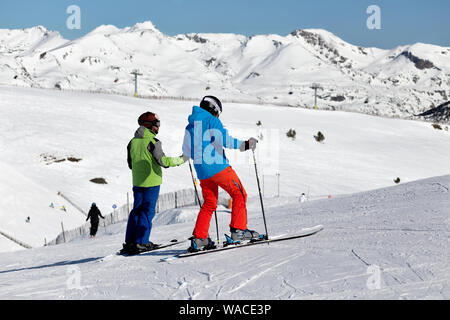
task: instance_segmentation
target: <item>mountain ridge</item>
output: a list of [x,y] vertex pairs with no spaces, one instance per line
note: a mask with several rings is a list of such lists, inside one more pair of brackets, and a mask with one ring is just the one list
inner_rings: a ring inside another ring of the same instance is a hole
[[325,89],[318,94],[319,107],[323,109],[353,111],[376,115],[406,118],[411,118],[445,102],[450,93],[450,48],[420,43],[399,46],[392,49],[366,48],[348,43],[329,31],[321,29],[298,29],[285,36],[274,34],[247,36],[229,33],[190,33],[171,36],[162,34],[150,20],[120,29],[112,25],[102,25],[82,37],[70,41],[63,38],[57,33],[40,26],[19,30],[0,29],[0,83],[12,85],[63,89],[100,91],[108,93],[133,94],[134,87],[133,78],[130,73],[137,68],[144,74],[139,79],[139,95],[159,96],[200,97],[206,94],[215,94],[225,99],[246,100],[252,99],[265,103],[281,103],[292,106],[308,108],[314,108],[314,94],[310,84],[317,82]]

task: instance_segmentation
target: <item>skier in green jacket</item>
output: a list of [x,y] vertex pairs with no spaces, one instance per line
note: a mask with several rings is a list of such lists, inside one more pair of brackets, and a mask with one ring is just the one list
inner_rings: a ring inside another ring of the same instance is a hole
[[135,133],[135,137],[130,142],[127,147],[127,157],[128,165],[132,172],[133,183],[134,205],[129,217],[126,231],[125,242],[121,251],[122,254],[135,254],[154,249],[155,245],[149,241],[152,225],[152,221],[156,213],[156,206],[162,180],[162,167],[167,168],[181,165],[188,159],[182,156],[176,157],[166,157],[162,149],[162,143],[155,137],[158,133],[160,125],[160,120],[157,114],[150,112],[146,112],[139,117],[138,122],[140,126]]

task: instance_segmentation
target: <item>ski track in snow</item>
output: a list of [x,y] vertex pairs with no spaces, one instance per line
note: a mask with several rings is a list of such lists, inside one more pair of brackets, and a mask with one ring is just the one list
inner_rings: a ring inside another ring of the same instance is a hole
[[267,266],[265,265],[261,265],[261,268],[263,268],[263,270],[259,272],[255,275],[251,277],[237,286],[227,292],[228,294],[233,293],[239,290],[251,282],[256,280],[266,273],[273,270],[289,262],[294,259],[296,258],[294,256],[294,258],[283,261],[274,265],[267,264]]

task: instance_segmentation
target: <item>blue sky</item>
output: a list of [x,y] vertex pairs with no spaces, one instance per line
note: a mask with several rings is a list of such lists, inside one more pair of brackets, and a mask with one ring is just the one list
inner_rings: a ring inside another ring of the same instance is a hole
[[[286,35],[297,29],[310,28],[321,28],[332,32],[351,44],[369,47],[393,48],[399,45],[420,42],[430,43],[450,47],[450,29],[448,21],[450,13],[450,0],[444,0],[302,0],[177,0],[128,0],[124,1],[108,0],[0,0],[0,28],[14,29],[42,25],[48,29],[60,32],[66,39],[73,39],[83,35],[103,24],[112,24],[120,28],[133,25],[139,22],[150,20],[164,33],[170,35],[195,32],[234,33],[247,35],[264,34],[275,34]],[[66,26],[66,21],[69,16],[65,11],[69,5],[78,5],[81,10],[81,30],[69,30]],[[378,5],[381,10],[381,30],[369,30],[365,24],[370,15],[365,12],[370,5]]]

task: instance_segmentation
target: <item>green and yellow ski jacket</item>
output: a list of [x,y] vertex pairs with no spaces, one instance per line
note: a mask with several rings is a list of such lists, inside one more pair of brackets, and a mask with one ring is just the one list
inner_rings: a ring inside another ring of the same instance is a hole
[[185,162],[182,156],[178,157],[168,157],[163,153],[161,141],[155,138],[156,135],[146,127],[141,126],[137,130],[134,137],[127,146],[127,160],[129,168],[132,170],[133,185],[137,187],[152,187],[162,185],[162,167],[166,168],[178,166]]

